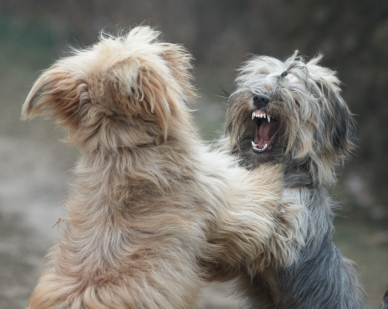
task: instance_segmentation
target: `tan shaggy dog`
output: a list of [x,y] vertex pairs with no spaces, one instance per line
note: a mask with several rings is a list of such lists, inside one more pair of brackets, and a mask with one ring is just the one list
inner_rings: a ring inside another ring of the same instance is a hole
[[102,36],[101,41],[89,49],[74,52],[72,56],[59,60],[37,80],[23,106],[22,117],[26,119],[46,113],[67,130],[67,143],[77,146],[82,154],[75,170],[76,178],[66,203],[67,217],[62,226],[61,237],[48,256],[49,263],[30,299],[29,309],[124,308],[194,308],[199,291],[213,275],[243,269],[255,273],[273,260],[280,262],[292,260],[292,241],[299,208],[281,201],[281,172],[278,166],[263,167],[252,173],[240,168],[228,155],[212,151],[200,141],[194,128],[187,104],[193,96],[190,80],[191,58],[181,46],[157,42],[158,33],[147,27],[137,27],[124,37]]

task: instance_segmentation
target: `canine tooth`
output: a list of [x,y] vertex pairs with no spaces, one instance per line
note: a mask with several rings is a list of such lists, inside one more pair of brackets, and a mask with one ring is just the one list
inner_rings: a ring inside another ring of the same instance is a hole
[[257,143],[256,145],[252,140],[251,142],[253,147],[257,147]]
[[252,121],[255,117],[255,112],[253,112],[252,115]]
[[268,145],[268,143],[266,143],[264,147],[262,149],[263,151],[267,149]]
[[270,116],[268,114],[267,119],[269,123],[270,121]]

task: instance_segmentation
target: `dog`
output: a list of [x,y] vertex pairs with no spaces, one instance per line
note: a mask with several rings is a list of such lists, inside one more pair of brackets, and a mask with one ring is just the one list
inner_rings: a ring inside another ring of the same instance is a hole
[[220,146],[241,160],[241,165],[250,171],[267,164],[282,165],[284,169],[283,195],[285,199],[290,200],[303,206],[304,210],[299,215],[301,224],[297,233],[304,241],[303,245],[298,244],[293,248],[296,259],[285,267],[268,267],[252,276],[248,273],[239,282],[239,288],[248,296],[251,308],[302,309],[326,308],[335,309],[355,309],[366,308],[364,293],[351,261],[344,257],[332,242],[333,226],[333,210],[337,207],[329,195],[329,189],[336,183],[336,170],[341,167],[355,147],[356,135],[356,124],[340,93],[340,82],[334,71],[319,65],[322,55],[315,57],[308,62],[296,52],[284,62],[269,56],[254,56],[241,66],[236,81],[236,89],[229,97],[224,130],[225,134],[220,140]]
[[159,42],[159,33],[149,27],[136,27],[126,35],[116,37],[103,34],[99,42],[87,49],[77,50],[70,56],[59,60],[39,77],[32,88],[22,108],[22,119],[28,119],[41,114],[50,116],[60,126],[65,128],[67,134],[65,142],[79,148],[81,155],[75,170],[76,178],[66,202],[67,218],[61,223],[60,238],[48,255],[48,264],[29,300],[29,309],[153,308],[194,308],[201,288],[216,275],[223,273],[227,275],[237,269],[252,273],[257,272],[273,261],[283,264],[292,259],[294,234],[297,230],[300,206],[282,200],[282,166],[269,165],[251,173],[240,167],[232,156],[211,149],[201,141],[193,125],[189,105],[195,93],[191,83],[191,57],[181,45]]

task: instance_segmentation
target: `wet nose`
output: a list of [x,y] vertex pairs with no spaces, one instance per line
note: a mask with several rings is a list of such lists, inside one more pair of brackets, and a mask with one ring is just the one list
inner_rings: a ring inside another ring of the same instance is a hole
[[269,102],[270,101],[268,97],[263,95],[255,95],[253,98],[253,103],[255,107],[259,109],[265,107]]

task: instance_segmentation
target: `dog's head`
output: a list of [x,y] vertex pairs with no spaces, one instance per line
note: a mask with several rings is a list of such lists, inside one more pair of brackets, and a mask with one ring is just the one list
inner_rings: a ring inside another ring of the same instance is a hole
[[188,122],[187,102],[194,93],[190,82],[191,56],[179,45],[157,42],[159,33],[148,27],[133,28],[126,36],[121,37],[101,36],[100,42],[88,49],[75,51],[72,56],[59,60],[39,77],[29,94],[22,108],[22,120],[41,114],[49,114],[59,125],[67,128],[67,142],[90,149],[115,149],[119,147],[135,147],[154,143],[156,139],[163,140],[170,135],[177,123]]
[[285,164],[291,168],[305,168],[312,177],[313,183],[331,183],[334,179],[334,170],[338,165],[342,164],[354,147],[355,135],[355,123],[346,104],[340,94],[339,81],[334,72],[318,65],[320,56],[306,62],[295,54],[284,62],[271,57],[254,57],[243,65],[236,80],[237,90],[230,95],[225,127],[226,137],[223,141],[232,152],[242,158],[245,166],[251,168],[265,162],[273,162]]

